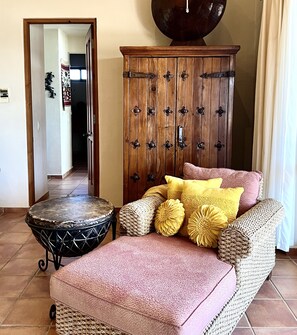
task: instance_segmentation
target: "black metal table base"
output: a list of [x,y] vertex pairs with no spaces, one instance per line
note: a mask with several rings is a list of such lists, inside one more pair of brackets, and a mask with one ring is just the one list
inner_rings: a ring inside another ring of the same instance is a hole
[[49,316],[51,320],[54,320],[56,317],[56,305],[54,304],[52,304],[50,308]]
[[45,260],[41,259],[38,262],[39,269],[42,271],[46,271],[48,267],[49,262],[55,263],[54,264],[55,270],[57,270],[61,267],[59,266],[63,266],[63,264],[61,264],[62,256],[57,255],[53,253],[50,254],[52,254],[52,258],[51,260],[48,256],[49,253],[47,249],[46,251]]

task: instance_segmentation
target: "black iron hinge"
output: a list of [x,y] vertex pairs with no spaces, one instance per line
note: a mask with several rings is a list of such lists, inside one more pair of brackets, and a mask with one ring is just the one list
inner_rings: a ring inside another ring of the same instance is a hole
[[204,73],[201,75],[199,76],[202,78],[224,78],[235,77],[235,71],[227,71],[223,72],[219,72],[209,73]]
[[123,77],[126,78],[147,78],[152,79],[156,77],[157,76],[153,73],[136,72],[129,71],[125,71],[124,73],[123,71]]

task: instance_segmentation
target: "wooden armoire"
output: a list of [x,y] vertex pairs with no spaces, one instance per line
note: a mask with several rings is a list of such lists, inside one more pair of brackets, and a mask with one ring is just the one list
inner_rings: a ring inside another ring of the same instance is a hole
[[240,46],[189,46],[143,47],[119,47],[124,57],[123,74],[123,98],[124,146],[123,150],[124,160],[124,190],[123,199],[125,203],[141,198],[145,191],[152,186],[165,183],[164,175],[182,176],[184,162],[190,162],[201,167],[230,167],[231,161],[233,104],[235,68],[235,58]]

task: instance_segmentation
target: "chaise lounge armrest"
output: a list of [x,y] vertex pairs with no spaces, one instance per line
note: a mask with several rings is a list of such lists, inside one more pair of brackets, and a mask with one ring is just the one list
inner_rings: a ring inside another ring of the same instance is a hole
[[257,243],[265,241],[270,235],[275,233],[276,226],[281,223],[284,216],[284,210],[281,203],[273,199],[266,199],[261,201],[245,213],[232,222],[222,233],[219,240],[219,245],[218,249],[219,253],[219,257],[223,260],[235,265],[237,259],[249,256],[253,250],[257,245]]
[[271,199],[266,199],[261,201],[230,224],[227,228],[223,230],[218,243],[218,256],[221,260],[229,263],[234,266],[236,273],[237,287],[244,287],[240,294],[246,294],[247,297],[250,290],[250,297],[249,302],[253,298],[259,288],[265,280],[270,275],[275,263],[275,252],[276,230],[277,225],[281,223],[284,216],[284,210],[282,205],[278,201]]
[[160,197],[154,196],[151,196],[144,198],[131,202],[127,204],[122,207],[119,213],[119,219],[120,225],[127,235],[134,236],[139,236],[148,234],[154,230],[154,221],[153,221],[156,211],[159,206],[163,201]]

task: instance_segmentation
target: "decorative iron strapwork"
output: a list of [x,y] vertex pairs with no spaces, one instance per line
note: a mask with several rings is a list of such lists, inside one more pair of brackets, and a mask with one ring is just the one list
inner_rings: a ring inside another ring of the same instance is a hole
[[168,150],[172,147],[173,147],[173,143],[172,145],[169,140],[165,140],[167,141],[162,145]]
[[137,138],[135,141],[131,142],[131,144],[135,150],[136,149],[139,147],[140,147],[140,143]]
[[216,110],[216,113],[220,116],[218,117],[222,117],[223,114],[227,112],[224,110],[222,110],[224,109],[220,106],[218,110]]
[[162,111],[167,115],[165,116],[168,116],[173,113],[173,112],[169,106],[167,108]]
[[221,151],[221,150],[225,145],[220,141],[218,141],[214,146],[219,150],[217,151]]

